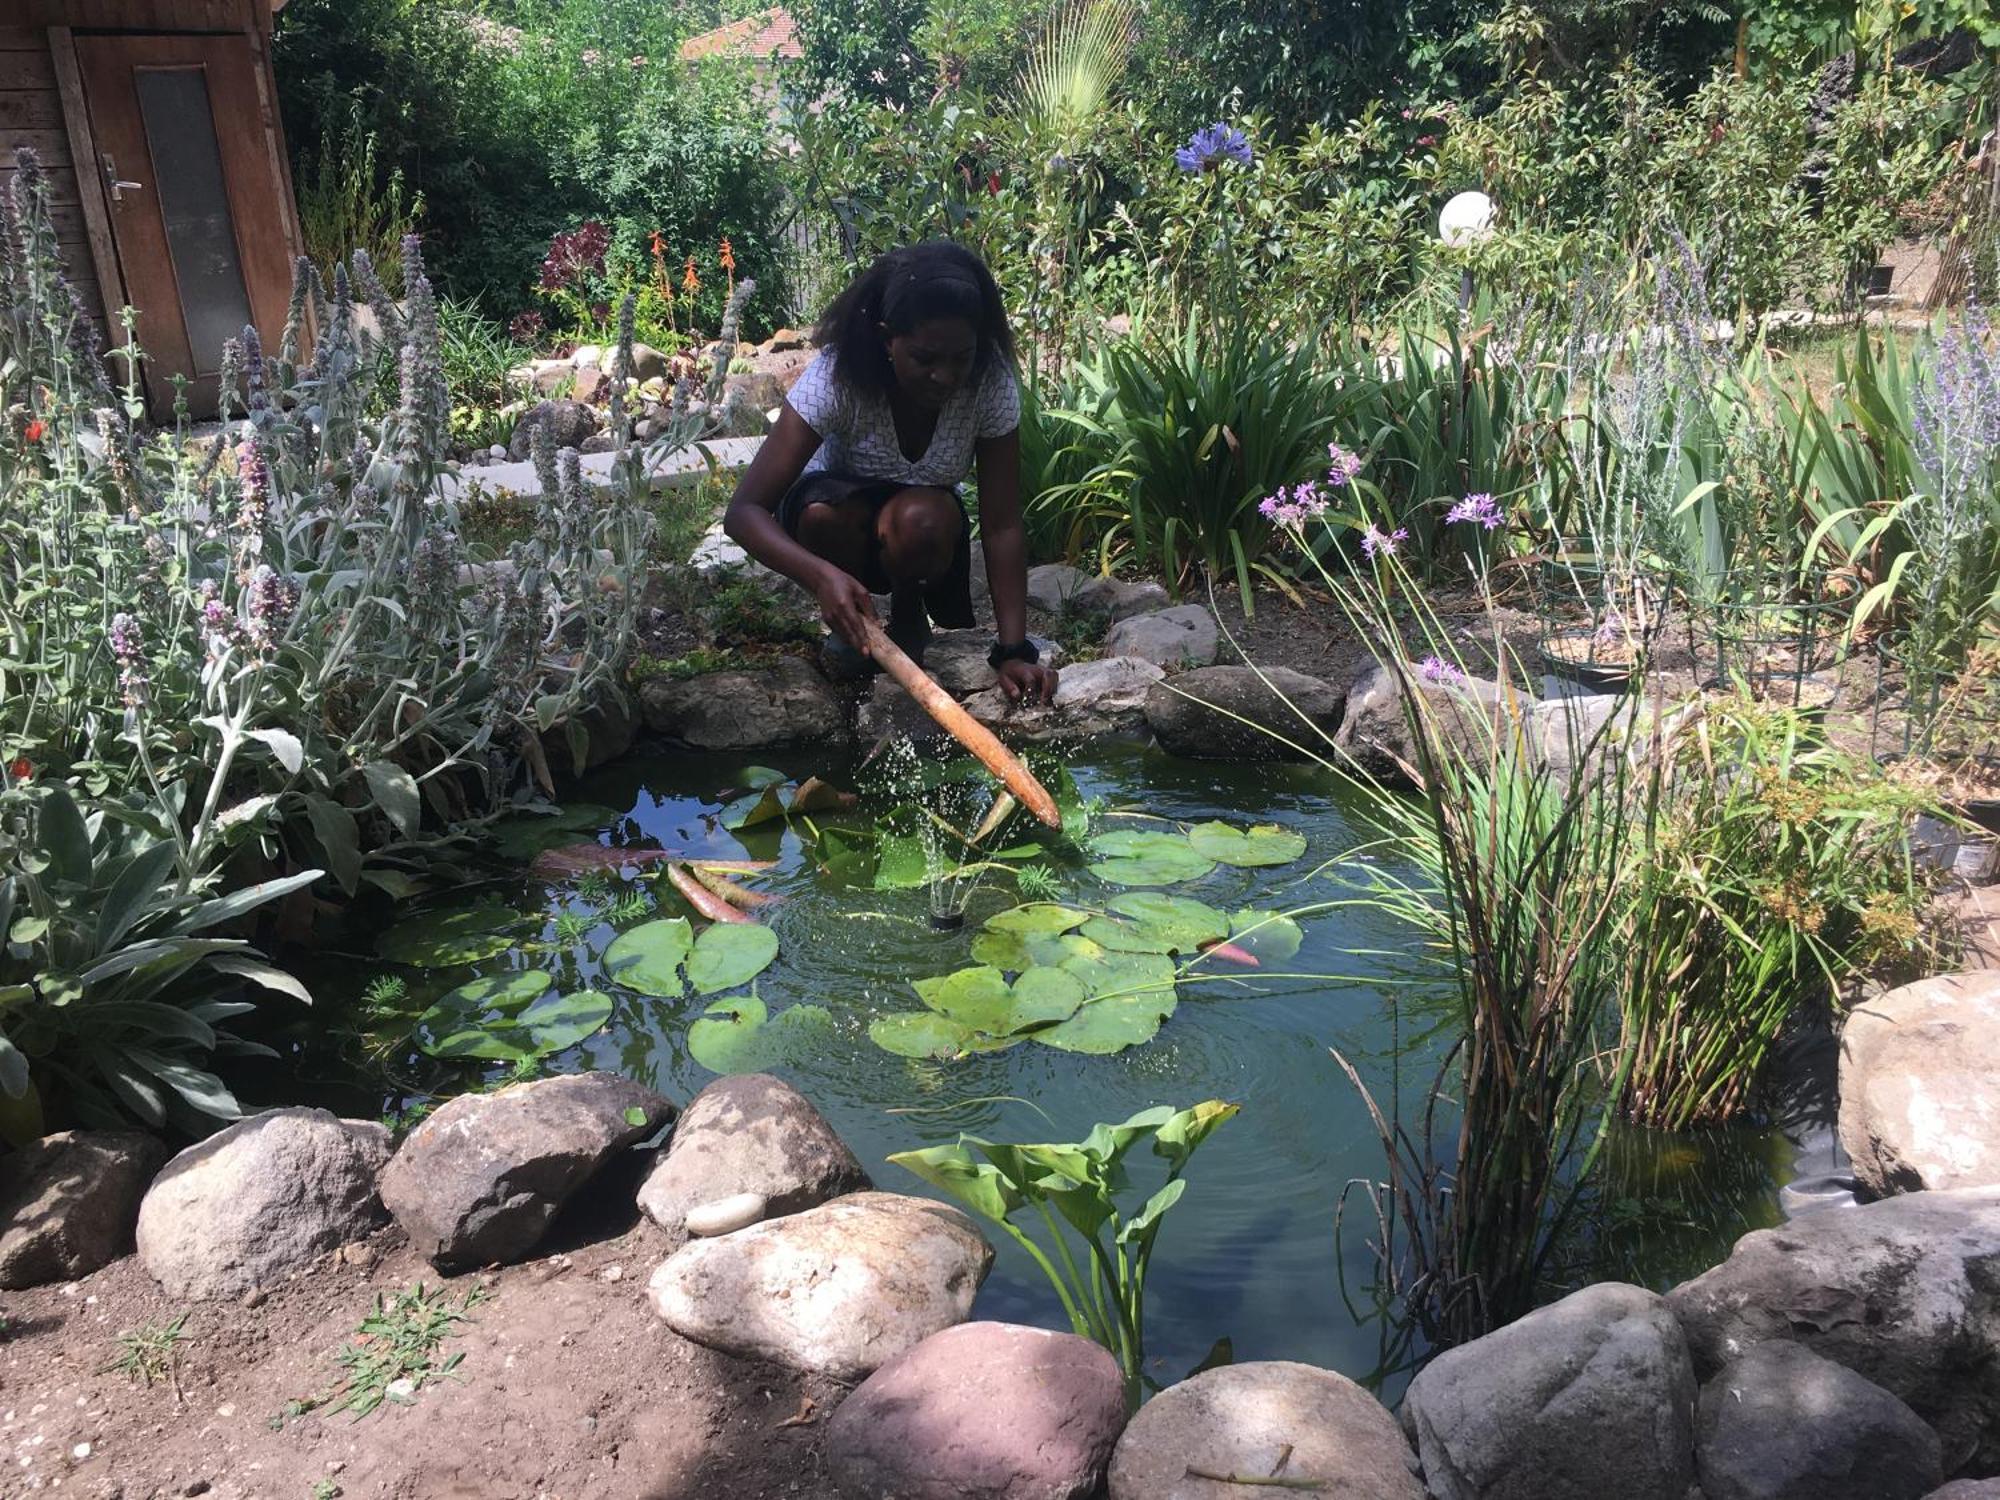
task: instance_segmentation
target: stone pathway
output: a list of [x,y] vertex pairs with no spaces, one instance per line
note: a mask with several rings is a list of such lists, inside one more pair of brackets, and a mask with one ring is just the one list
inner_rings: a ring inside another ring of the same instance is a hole
[[[650,488],[656,491],[692,485],[711,472],[740,470],[748,465],[763,441],[761,437],[714,439],[670,455],[650,477]],[[439,479],[441,498],[458,502],[477,490],[490,494],[502,490],[524,493],[537,492],[539,485],[532,462],[525,461],[465,469]],[[610,487],[610,472],[619,455],[613,453],[580,454],[580,468],[585,485],[600,489]]]

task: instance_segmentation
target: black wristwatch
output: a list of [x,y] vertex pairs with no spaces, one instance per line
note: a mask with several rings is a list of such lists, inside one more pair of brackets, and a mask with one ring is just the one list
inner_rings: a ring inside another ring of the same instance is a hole
[[1032,640],[1025,639],[1016,643],[1008,644],[997,641],[988,654],[988,665],[996,670],[1004,663],[1011,661],[1021,661],[1033,665],[1039,662],[1039,650]]

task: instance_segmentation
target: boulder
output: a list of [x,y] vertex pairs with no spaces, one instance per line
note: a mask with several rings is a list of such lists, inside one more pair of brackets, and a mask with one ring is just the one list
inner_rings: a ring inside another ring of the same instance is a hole
[[754,1194],[766,1200],[758,1218],[773,1219],[799,1212],[846,1193],[868,1188],[869,1180],[858,1161],[810,1102],[790,1085],[768,1074],[721,1077],[701,1090],[678,1121],[669,1145],[638,1191],[638,1205],[677,1244],[687,1235],[686,1218],[691,1211],[737,1195]]
[[321,1109],[289,1108],[257,1114],[237,1122],[173,1157],[157,1176],[140,1205],[135,1241],[142,1266],[175,1298],[230,1298],[276,1285],[341,1246],[369,1235],[383,1220],[376,1179],[390,1157],[390,1134],[376,1122],[342,1120]]
[[538,402],[520,418],[508,443],[508,457],[515,462],[527,460],[531,455],[530,429],[538,425],[546,427],[554,448],[580,447],[585,440],[600,429],[598,414],[588,405],[573,399],[553,399]]
[[1113,625],[1102,644],[1107,655],[1140,657],[1170,671],[1212,664],[1218,651],[1219,633],[1215,619],[1204,606],[1186,605],[1130,616]]
[[[610,377],[601,369],[594,364],[576,369],[573,385],[569,393],[572,400],[594,406],[602,405],[608,398],[611,385]],[[599,431],[582,440],[585,445],[605,435]],[[590,451],[586,445],[583,451]]]
[[2000,1185],[2000,1097],[1992,1087],[2000,1075],[2000,969],[1934,977],[1892,989],[1851,1010],[1842,1029],[1839,1074],[1839,1134],[1857,1179],[1868,1195]]
[[529,386],[536,394],[547,397],[565,396],[573,386],[576,370],[567,360],[534,361],[527,369],[527,378],[519,383]]
[[654,1309],[678,1334],[714,1348],[848,1381],[858,1380],[936,1332],[964,1321],[992,1260],[992,1250],[965,1214],[930,1200],[876,1192],[846,1195],[795,1215],[760,1223],[719,1238],[691,1240],[663,1261],[648,1284]]
[[670,361],[662,351],[642,341],[635,341],[632,346],[630,375],[641,382],[664,379],[669,375]]
[[606,1072],[594,1071],[517,1083],[490,1093],[460,1094],[421,1122],[404,1142],[381,1177],[381,1197],[417,1250],[443,1269],[456,1270],[523,1259],[535,1248],[562,1205],[615,1153],[674,1117],[672,1102],[631,1080]]
[[769,427],[768,413],[782,405],[787,389],[773,374],[761,372],[728,375],[725,379],[720,400],[724,426],[721,436],[759,436]]
[[1341,724],[1343,695],[1323,681],[1283,667],[1263,669],[1232,665],[1204,667],[1185,673],[1150,690],[1144,705],[1145,720],[1163,748],[1173,754],[1191,759],[1266,760],[1301,758],[1301,751],[1324,757],[1331,754],[1329,742]]
[[581,744],[572,744],[572,734],[567,721],[541,733],[544,758],[559,774],[565,770],[578,775],[622,757],[630,751],[637,733],[632,704],[623,693],[607,688],[599,691],[592,702],[573,717]]
[[[1335,743],[1359,771],[1391,785],[1413,786],[1417,776],[1417,752],[1397,676],[1387,665],[1377,664],[1360,673],[1347,696],[1345,710]],[[1468,677],[1448,682],[1426,680],[1414,664],[1408,670],[1412,687],[1421,695],[1443,749],[1484,765],[1491,756],[1495,733],[1511,714],[1532,714],[1536,702],[1531,697],[1506,690],[1491,680]]]
[[835,690],[808,662],[787,656],[769,667],[717,672],[681,680],[653,678],[641,683],[640,698],[643,721],[649,730],[687,747],[702,750],[739,750],[802,742],[844,744],[849,737],[848,714]]
[[600,346],[593,344],[584,344],[578,346],[572,351],[568,361],[573,368],[579,371],[587,369],[598,369],[608,363],[607,355],[611,352]]
[[2000,1278],[2000,1189],[1902,1195],[1836,1212],[1813,1213],[1775,1229],[1755,1231],[1739,1240],[1727,1261],[1668,1293],[1667,1301],[1686,1333],[1697,1372],[1705,1378],[1759,1343],[1793,1341],[1862,1375],[1901,1399],[1940,1434],[1946,1474],[1972,1466],[2000,1471]]
[[774,332],[758,349],[758,354],[781,353],[807,349],[811,343],[811,332],[787,326]]
[[1160,611],[1171,604],[1171,596],[1161,584],[1151,581],[1132,582],[1104,576],[1090,578],[1076,589],[1070,598],[1071,605],[1078,610],[1106,615],[1114,622],[1147,613]]
[[827,1461],[841,1496],[849,1500],[1085,1500],[1095,1494],[1127,1415],[1120,1370],[1105,1347],[1073,1334],[995,1322],[973,1322],[945,1329],[885,1363],[840,1404],[827,1427]]
[[1957,1480],[1947,1484],[1925,1496],[1923,1500],[2000,1500],[2000,1478],[1979,1480]]
[[0,1158],[0,1288],[17,1289],[82,1277],[131,1251],[141,1197],[167,1154],[162,1143],[144,1133],[69,1131],[38,1138]]
[[1240,1489],[1217,1476],[1296,1481],[1304,1488],[1349,1500],[1425,1500],[1414,1457],[1394,1417],[1370,1394],[1343,1376],[1298,1362],[1255,1362],[1216,1368],[1196,1375],[1156,1396],[1131,1421],[1114,1452],[1109,1477],[1109,1500],[1221,1500],[1240,1494],[1285,1494],[1284,1489]]
[[1405,1397],[1404,1424],[1414,1433],[1426,1483],[1435,1500],[1683,1500],[1694,1478],[1693,1433],[1697,1387],[1685,1339],[1662,1298],[1639,1287],[1607,1282],[1584,1289],[1497,1331],[1442,1353],[1418,1374]]
[[1067,564],[1054,563],[1031,567],[1026,574],[1026,598],[1030,605],[1051,614],[1060,613],[1083,587],[1091,581],[1091,576]]
[[998,685],[968,698],[964,706],[974,718],[1007,737],[1036,742],[1061,738],[1079,738],[1137,731],[1143,724],[1147,694],[1165,675],[1159,666],[1139,658],[1120,656],[1085,662],[1062,670],[1054,703],[1032,707],[1010,704]]
[[1904,1402],[1861,1376],[1794,1343],[1759,1344],[1723,1368],[1701,1391],[1697,1428],[1697,1466],[1705,1500],[1919,1500],[1941,1482],[1939,1438]]
[[580,446],[580,452],[587,454],[607,453],[615,451],[617,444],[615,435],[609,431],[600,431],[584,439]]
[[[993,687],[998,679],[987,659],[995,639],[991,629],[975,629],[937,632],[927,650],[923,664],[932,677],[951,694],[961,698]],[[1030,639],[1038,648],[1042,664],[1057,667],[1062,665],[1063,653],[1059,644],[1043,636],[1031,635]]]

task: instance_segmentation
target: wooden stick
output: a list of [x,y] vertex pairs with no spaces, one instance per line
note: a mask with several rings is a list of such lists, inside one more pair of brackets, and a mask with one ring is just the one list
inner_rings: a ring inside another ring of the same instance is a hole
[[987,728],[976,721],[887,636],[876,620],[865,621],[869,653],[908,693],[937,722],[997,777],[1039,821],[1053,829],[1061,829],[1061,816],[1051,795],[1022,763]]
[[756,874],[777,868],[779,861],[736,860],[716,859],[702,857],[686,860],[687,864],[696,869],[727,874]]
[[748,911],[771,904],[781,898],[772,894],[753,890],[736,883],[725,876],[697,865],[689,867],[696,880],[715,895],[737,908]]
[[715,922],[746,923],[752,920],[749,916],[711,892],[678,863],[667,866],[668,877],[675,888],[699,914]]

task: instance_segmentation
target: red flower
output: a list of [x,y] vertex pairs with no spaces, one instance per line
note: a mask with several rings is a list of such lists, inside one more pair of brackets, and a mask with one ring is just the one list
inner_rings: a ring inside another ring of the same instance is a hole
[[996,195],[1000,192],[1002,184],[1002,176],[998,170],[994,170],[989,173],[987,185],[989,195]]
[[32,443],[40,442],[46,434],[46,424],[40,419],[33,419],[26,424],[23,434],[25,441]]
[[1420,147],[1427,148],[1434,147],[1437,143],[1437,137],[1434,135],[1424,135],[1417,138],[1416,144]]
[[9,764],[9,774],[13,779],[24,782],[30,779],[33,773],[33,766],[26,756],[20,756]]

